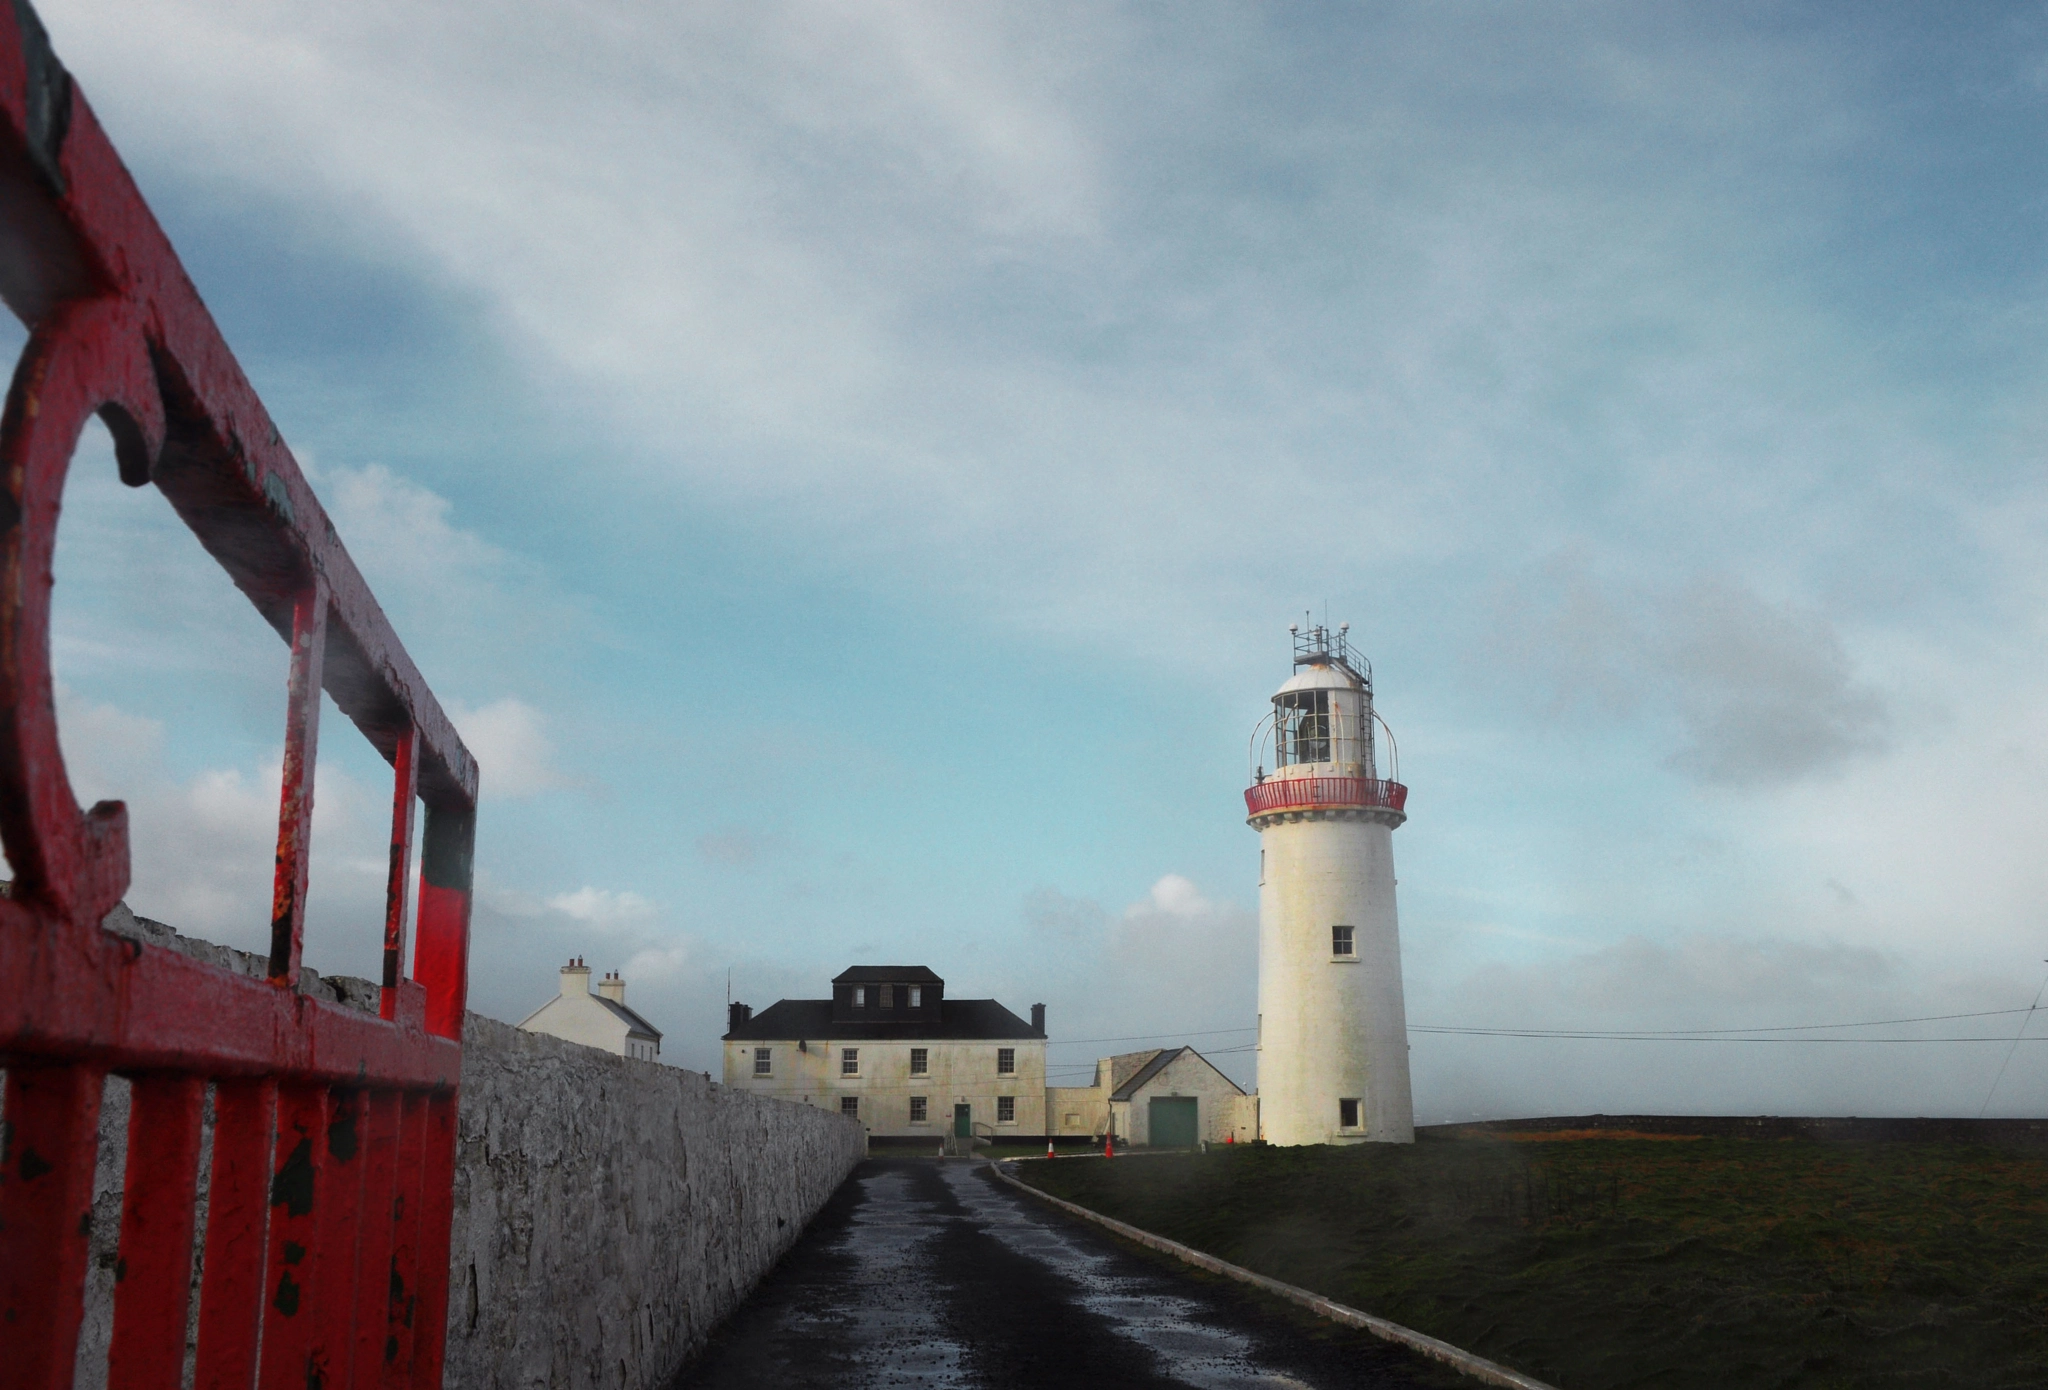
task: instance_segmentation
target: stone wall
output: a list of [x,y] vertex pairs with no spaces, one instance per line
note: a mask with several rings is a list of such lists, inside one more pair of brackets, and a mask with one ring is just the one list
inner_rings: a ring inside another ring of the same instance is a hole
[[602,1052],[471,1015],[465,1033],[446,1383],[451,1390],[659,1390],[785,1250],[864,1153],[861,1126],[822,1109],[752,1096],[711,1083],[704,1075]]
[[[827,1110],[731,1091],[698,1073],[610,1054],[470,1014],[465,1023],[451,1262],[446,1384],[449,1390],[661,1390],[790,1245],[865,1152],[862,1127]],[[102,1110],[92,1260],[75,1385],[84,1390],[104,1388],[128,1111],[127,1083],[110,1077]],[[180,935],[119,907],[107,928],[260,978],[262,958]],[[307,973],[302,988],[346,1005],[375,1011],[378,990],[367,981]],[[210,1116],[202,1152],[201,1231],[204,1223],[204,1175],[211,1149]]]

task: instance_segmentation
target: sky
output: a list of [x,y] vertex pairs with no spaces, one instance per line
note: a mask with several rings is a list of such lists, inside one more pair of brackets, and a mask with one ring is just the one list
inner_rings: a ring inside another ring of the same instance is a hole
[[[41,0],[46,24],[401,636],[482,762],[472,1007],[514,1022],[545,1001],[567,956],[621,972],[674,1064],[717,1072],[725,1002],[818,996],[851,963],[929,964],[954,996],[1048,1004],[1055,1080],[1084,1080],[1096,1055],[1189,1040],[1252,1084],[1258,837],[1242,821],[1248,735],[1290,667],[1287,623],[1328,615],[1370,656],[1411,796],[1395,845],[1418,1120],[1571,1113],[2041,1114],[2048,1046],[1860,1039],[2015,1038],[2026,1013],[1819,1033],[1827,1044],[1617,1041],[1419,1031],[1739,1029],[2025,1010],[2048,978],[2048,656],[2048,394],[2048,10],[2031,5],[1385,4],[304,3]],[[59,538],[54,648],[65,751],[79,796],[130,802],[136,911],[244,947],[265,940],[285,651],[152,491],[121,488],[98,433],[80,441]],[[323,723],[307,961],[328,973],[375,974],[389,774],[338,716]]]

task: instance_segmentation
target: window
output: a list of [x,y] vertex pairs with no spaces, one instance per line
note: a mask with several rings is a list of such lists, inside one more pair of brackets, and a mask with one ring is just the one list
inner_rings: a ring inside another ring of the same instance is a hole
[[923,1096],[911,1096],[909,1100],[909,1118],[911,1123],[927,1123],[927,1098]]
[[1016,1118],[1015,1113],[1015,1097],[1009,1096],[997,1097],[996,1103],[997,1111],[996,1117],[998,1123],[1014,1123]]
[[844,1116],[852,1118],[858,1118],[859,1110],[859,1098],[855,1096],[842,1096],[840,1100],[840,1113]]
[[852,1007],[865,1007],[865,998],[866,992],[864,986],[854,986],[852,993]]
[[1080,1124],[1080,1115],[1075,1112],[1068,1112],[1063,1117],[1063,1128],[1078,1128]]
[[855,1048],[843,1048],[841,1062],[842,1075],[859,1075],[859,1050]]
[[773,1051],[769,1048],[757,1048],[754,1052],[753,1072],[757,1076],[766,1076],[772,1074],[771,1060]]
[[997,1070],[999,1074],[1010,1075],[1015,1073],[1015,1048],[1000,1048],[997,1052]]
[[1354,939],[1354,927],[1347,925],[1334,925],[1332,929],[1332,951],[1334,956],[1343,957],[1355,956]]
[[908,1007],[915,1009],[921,1007],[921,986],[908,986]]
[[1360,1100],[1356,1098],[1340,1099],[1340,1129],[1355,1129],[1360,1127]]
[[1276,697],[1276,762],[1281,766],[1331,761],[1331,713],[1328,690],[1294,692]]
[[879,987],[879,995],[878,1006],[883,1009],[893,1008],[893,986],[889,984],[884,984]]
[[909,1070],[912,1075],[924,1075],[928,1073],[928,1048],[911,1048],[909,1055]]

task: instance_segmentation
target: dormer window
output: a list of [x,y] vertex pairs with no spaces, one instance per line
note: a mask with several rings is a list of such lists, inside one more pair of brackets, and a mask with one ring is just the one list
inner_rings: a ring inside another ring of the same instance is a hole
[[852,1006],[857,1008],[865,1006],[866,991],[864,986],[854,986],[852,992]]
[[922,992],[921,987],[913,985],[907,987],[908,999],[908,1007],[915,1009],[922,1007]]
[[879,988],[879,1007],[885,1010],[893,1008],[893,986],[889,984],[882,984]]

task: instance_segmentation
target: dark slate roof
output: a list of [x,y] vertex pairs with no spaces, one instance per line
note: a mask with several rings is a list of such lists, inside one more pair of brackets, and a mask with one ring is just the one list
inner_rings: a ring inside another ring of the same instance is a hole
[[616,1002],[594,993],[591,997],[626,1023],[631,1033],[651,1038],[657,1041],[661,1038],[662,1034],[636,1012],[621,1003]]
[[1162,1050],[1110,1096],[1113,1101],[1128,1101],[1141,1088],[1168,1065],[1189,1049],[1184,1046],[1179,1048]]
[[751,1040],[828,1039],[833,1041],[886,1040],[1033,1040],[1046,1035],[996,1001],[947,999],[943,1003],[941,1021],[914,1019],[834,1022],[832,1000],[784,1000],[768,1007],[723,1036],[725,1040]]
[[894,965],[890,966],[857,966],[849,968],[833,979],[832,984],[846,984],[893,983],[942,985],[944,981],[926,966]]

